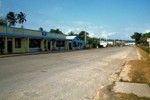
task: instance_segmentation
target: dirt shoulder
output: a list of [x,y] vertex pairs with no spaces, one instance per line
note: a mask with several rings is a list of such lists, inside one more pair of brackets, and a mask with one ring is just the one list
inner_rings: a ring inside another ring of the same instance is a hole
[[[140,83],[148,84],[150,86],[150,60],[149,54],[142,49],[137,47],[137,49],[136,47],[137,51],[138,59],[134,59],[127,61],[126,65],[124,66],[129,68],[123,68],[125,69],[129,69],[125,71],[125,72],[127,76],[128,77],[124,77],[126,78],[120,80],[120,81],[130,83],[138,83],[142,84]],[[114,98],[115,96],[116,100],[149,100],[150,98],[142,97],[138,97],[138,96],[134,94],[118,93],[114,93]]]
[[130,72],[128,73],[129,79],[130,77],[131,82],[140,83],[145,83],[150,84],[150,72],[149,74],[150,70],[150,59],[147,53],[141,49],[139,48],[137,48],[139,53],[140,53],[141,57],[141,59],[137,60],[131,60],[127,63],[130,65]]
[[[114,91],[114,88],[118,82],[119,82],[125,85],[122,87],[126,90],[132,90],[137,91],[135,90],[142,91],[137,89],[135,85],[135,89],[128,87],[127,84],[139,84],[139,85],[143,84],[147,85],[147,83],[150,87],[150,58],[147,52],[146,52],[140,48],[136,47],[137,52],[137,55],[134,55],[135,53],[128,54],[132,57],[131,58],[127,58],[123,68],[118,78],[112,85],[101,88],[96,96],[93,100],[150,100],[150,98],[144,96],[140,96],[142,97],[136,95],[131,92],[126,93],[122,92],[118,92]],[[143,91],[142,93],[146,92],[143,90],[142,90]],[[142,86],[141,88],[143,89]],[[127,85],[127,89],[126,87]],[[96,98],[97,97],[99,98]]]

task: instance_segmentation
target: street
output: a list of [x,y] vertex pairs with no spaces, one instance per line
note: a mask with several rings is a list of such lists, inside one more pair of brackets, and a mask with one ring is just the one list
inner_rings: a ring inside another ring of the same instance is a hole
[[34,55],[22,56],[13,57],[5,58],[0,58],[0,100],[91,100],[99,87],[111,84],[110,76],[115,73],[120,71],[127,58],[136,55],[136,51],[134,47],[112,47],[108,48],[105,48],[86,50],[75,51],[71,52],[59,53],[54,53]]

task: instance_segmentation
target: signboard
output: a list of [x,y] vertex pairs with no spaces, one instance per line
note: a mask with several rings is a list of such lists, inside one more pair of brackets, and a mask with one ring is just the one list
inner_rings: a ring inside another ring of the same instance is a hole
[[42,34],[42,36],[46,36],[47,34],[47,33],[43,31]]
[[150,38],[147,38],[147,42],[150,42]]

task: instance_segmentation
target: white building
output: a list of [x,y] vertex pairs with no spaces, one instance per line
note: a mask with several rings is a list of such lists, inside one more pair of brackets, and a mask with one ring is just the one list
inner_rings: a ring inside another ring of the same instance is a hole
[[135,42],[128,42],[124,44],[127,46],[134,45],[135,45]]
[[100,41],[100,46],[105,47],[107,46],[107,41]]

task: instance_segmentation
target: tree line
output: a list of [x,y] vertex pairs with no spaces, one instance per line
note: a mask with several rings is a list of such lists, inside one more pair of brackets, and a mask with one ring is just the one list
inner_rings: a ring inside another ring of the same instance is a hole
[[134,34],[130,37],[135,40],[136,45],[148,46],[147,38],[150,38],[150,32],[144,33],[134,32]]

